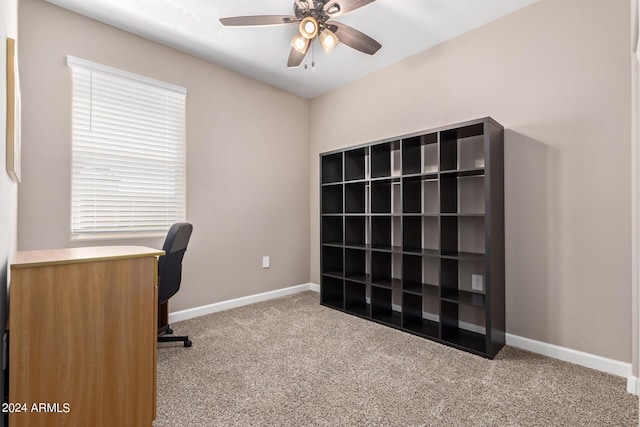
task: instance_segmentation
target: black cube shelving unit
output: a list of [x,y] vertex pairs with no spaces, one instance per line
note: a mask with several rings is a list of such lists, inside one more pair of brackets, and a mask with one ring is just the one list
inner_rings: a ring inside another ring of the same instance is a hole
[[321,154],[320,159],[321,304],[488,358],[493,358],[505,344],[504,199],[504,168],[503,127],[488,117]]

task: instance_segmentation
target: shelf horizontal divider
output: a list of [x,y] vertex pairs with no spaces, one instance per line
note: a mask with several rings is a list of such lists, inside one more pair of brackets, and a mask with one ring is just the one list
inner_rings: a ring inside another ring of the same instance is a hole
[[441,170],[440,173],[441,176],[452,176],[456,177],[473,176],[480,176],[485,174],[485,168],[484,167],[480,168],[461,169],[449,170]]
[[371,286],[388,289],[396,288],[400,288],[402,284],[402,283],[401,279],[391,278],[382,278],[375,281],[371,277]]
[[427,336],[434,338],[439,338],[439,323],[437,322],[422,318],[414,317],[405,317],[403,324],[403,327],[408,330],[416,333],[420,335]]
[[417,295],[422,296],[422,283],[415,282],[409,281],[403,281],[402,285],[403,287],[403,292],[409,293]]
[[345,245],[341,242],[324,242],[323,241],[322,246],[333,247],[342,247]]
[[323,304],[334,308],[341,309],[342,309],[342,301],[334,298],[330,298],[332,299],[326,299],[323,301],[322,302]]
[[458,346],[463,349],[471,349],[477,352],[482,353],[486,353],[486,335],[458,328],[455,334],[445,338],[442,338],[443,341],[454,344]]
[[331,277],[339,279],[344,279],[344,276],[342,271],[326,271],[328,272],[323,272],[322,275],[323,276]]
[[440,297],[440,290],[439,286],[430,284],[422,283],[411,283],[403,282],[403,292],[424,297],[431,297],[436,298]]
[[402,323],[402,316],[400,312],[392,311],[394,310],[390,310],[385,312],[373,314],[371,318],[379,322],[391,325],[397,327],[401,327]]
[[351,275],[345,275],[345,279],[349,281],[356,282],[363,284],[370,284],[371,282],[371,278],[369,274],[355,274]]
[[485,217],[485,213],[441,213],[440,216],[445,217]]
[[350,307],[345,307],[344,311],[362,317],[369,318],[370,316],[370,304],[362,303],[364,304],[355,304],[348,306]]
[[483,294],[461,290],[442,288],[441,300],[466,305],[468,305],[481,308],[485,306],[485,302],[486,296]]
[[463,260],[474,260],[479,261],[484,260],[485,254],[480,253],[464,252],[443,251],[440,255],[440,257],[445,258]]
[[404,179],[417,179],[425,181],[437,181],[438,173],[439,172],[428,172],[426,173],[419,173],[402,175],[403,180]]

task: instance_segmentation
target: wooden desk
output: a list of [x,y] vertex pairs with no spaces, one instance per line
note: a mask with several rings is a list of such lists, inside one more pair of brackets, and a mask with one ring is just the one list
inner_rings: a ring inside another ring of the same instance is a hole
[[157,294],[157,259],[165,252],[150,248],[131,246],[98,247],[17,252],[11,261],[10,309],[9,401],[13,404],[25,404],[26,412],[9,413],[9,426],[125,426],[151,426],[155,415],[157,347],[156,342]]

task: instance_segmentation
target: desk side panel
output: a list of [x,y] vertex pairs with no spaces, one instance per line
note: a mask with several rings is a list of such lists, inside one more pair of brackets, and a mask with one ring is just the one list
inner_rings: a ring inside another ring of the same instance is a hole
[[148,408],[152,400],[150,393],[153,387],[154,367],[148,358],[154,351],[148,336],[155,334],[154,303],[154,277],[155,257],[148,257],[17,269],[12,269],[11,300],[11,329],[9,398],[11,402],[63,404],[68,403],[71,410],[67,413],[24,413],[10,414],[10,426],[75,425],[110,426],[115,425],[151,425]]

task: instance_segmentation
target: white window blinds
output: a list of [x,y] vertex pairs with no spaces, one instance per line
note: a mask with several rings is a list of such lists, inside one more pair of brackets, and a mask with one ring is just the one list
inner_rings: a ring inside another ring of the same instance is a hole
[[67,61],[72,70],[73,87],[72,108],[72,234],[76,236],[166,232],[172,223],[185,221],[185,89],[69,56]]

